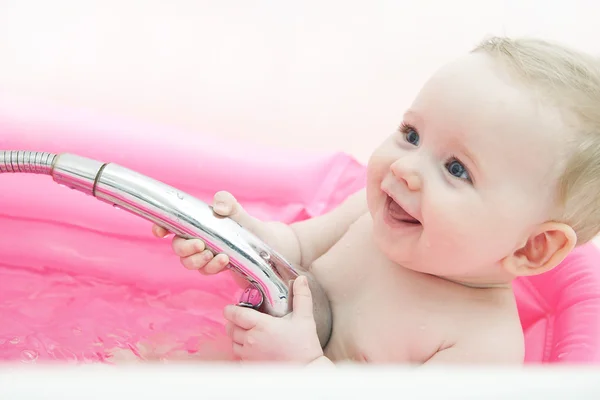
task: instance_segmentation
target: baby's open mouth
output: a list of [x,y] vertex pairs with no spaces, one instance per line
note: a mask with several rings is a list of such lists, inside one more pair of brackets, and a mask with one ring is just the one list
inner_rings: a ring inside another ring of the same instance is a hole
[[387,202],[387,206],[388,212],[391,218],[398,221],[410,224],[420,225],[422,223],[411,215],[389,196],[388,195]]

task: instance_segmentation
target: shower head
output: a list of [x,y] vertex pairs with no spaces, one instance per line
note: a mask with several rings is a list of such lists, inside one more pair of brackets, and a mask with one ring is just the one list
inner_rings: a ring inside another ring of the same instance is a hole
[[57,183],[84,193],[157,224],[177,235],[188,238],[200,238],[214,254],[221,253],[228,255],[231,268],[247,279],[262,294],[256,300],[249,302],[253,297],[245,296],[240,305],[256,308],[268,314],[279,317],[288,314],[291,310],[290,286],[299,272],[278,253],[253,234],[231,219],[215,214],[210,206],[198,199],[175,188],[114,163],[104,163],[96,160],[67,153],[57,154],[27,151],[0,151],[0,173],[30,173],[48,175]]

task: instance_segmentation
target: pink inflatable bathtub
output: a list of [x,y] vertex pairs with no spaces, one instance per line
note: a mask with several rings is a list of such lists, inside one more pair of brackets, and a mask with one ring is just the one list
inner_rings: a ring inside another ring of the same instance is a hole
[[[227,274],[211,278],[185,270],[171,253],[170,242],[152,238],[148,222],[79,193],[61,187],[45,176],[2,174],[0,180],[0,359],[6,361],[38,362],[49,360],[63,360],[77,362],[110,362],[116,359],[162,359],[231,360],[230,345],[224,333],[221,311],[224,305],[236,301],[239,291]],[[266,148],[246,143],[233,143],[213,137],[100,117],[81,110],[56,108],[0,97],[0,149],[21,149],[55,152],[70,152],[104,161],[112,161],[167,183],[208,202],[217,190],[230,190],[256,217],[292,222],[324,213],[364,185],[365,167],[343,153],[319,153]],[[543,276],[517,280],[515,287],[523,327],[526,337],[526,362],[600,362],[600,253],[592,244],[576,250],[559,268]]]

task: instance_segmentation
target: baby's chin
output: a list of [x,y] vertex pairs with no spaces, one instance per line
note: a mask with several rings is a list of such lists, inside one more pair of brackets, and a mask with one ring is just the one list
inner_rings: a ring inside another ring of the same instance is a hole
[[375,240],[376,245],[382,254],[392,263],[402,268],[418,273],[437,276],[444,276],[448,274],[455,275],[468,275],[463,271],[459,271],[453,268],[436,256],[434,260],[429,256],[436,250],[429,248],[424,250],[418,243],[413,243],[408,240],[395,246],[390,243],[386,243],[382,240]]
[[[401,237],[392,237],[385,235],[378,235],[375,231],[374,241],[377,248],[387,260],[401,268],[422,274],[438,277],[445,280],[478,284],[486,284],[491,282],[500,283],[510,283],[513,277],[509,276],[494,260],[487,256],[482,258],[470,257],[467,249],[458,249],[458,246],[443,246],[443,248],[436,247],[431,241],[426,241],[423,235],[416,237],[407,236]],[[457,247],[457,251],[451,251],[447,248]]]
[[412,243],[409,243],[409,240],[403,240],[392,242],[389,237],[378,237],[375,234],[374,241],[376,246],[383,256],[389,261],[394,264],[419,272],[422,266],[420,263],[416,262],[415,248]]
[[437,249],[427,237],[422,226],[419,232],[397,232],[399,234],[390,234],[395,232],[391,231],[389,226],[380,220],[375,223],[373,235],[373,240],[380,253],[390,262],[402,268],[423,274],[441,276],[448,274],[467,274],[467,271],[459,271],[460,268],[452,268],[453,264],[465,264],[451,261],[455,258],[456,254],[450,254],[444,249]]

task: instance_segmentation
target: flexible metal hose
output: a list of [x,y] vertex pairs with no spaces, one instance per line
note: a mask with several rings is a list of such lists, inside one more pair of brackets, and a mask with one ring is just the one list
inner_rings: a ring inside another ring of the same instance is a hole
[[0,150],[0,173],[28,173],[48,175],[52,174],[52,168],[56,155],[51,153],[30,151],[16,151]]

